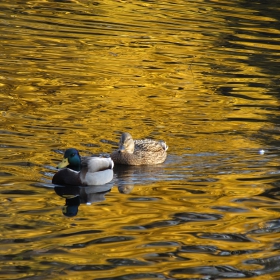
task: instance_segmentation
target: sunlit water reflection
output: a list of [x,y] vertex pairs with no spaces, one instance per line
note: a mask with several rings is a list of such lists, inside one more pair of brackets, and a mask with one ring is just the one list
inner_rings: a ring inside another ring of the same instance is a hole
[[[0,5],[1,50],[0,61],[1,130],[0,135],[1,172],[0,270],[2,279],[246,279],[280,279],[279,259],[280,237],[279,211],[279,103],[279,6],[277,2],[258,1],[248,3],[243,1],[178,1],[172,2],[140,1],[2,1]],[[136,138],[164,139],[169,147],[167,161],[158,166],[115,167],[113,181],[105,186],[66,188],[52,186],[51,179],[65,148],[76,147],[82,155],[109,155],[116,146],[122,131],[128,131]]]

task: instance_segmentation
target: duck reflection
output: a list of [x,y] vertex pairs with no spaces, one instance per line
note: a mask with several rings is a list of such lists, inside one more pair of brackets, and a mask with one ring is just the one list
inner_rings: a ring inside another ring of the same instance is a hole
[[132,189],[133,191],[134,185],[132,184],[124,185],[120,184],[119,186],[118,184],[118,189],[120,193],[124,194],[128,194],[131,193]]
[[81,187],[77,186],[55,186],[54,190],[55,190],[56,194],[64,198],[65,198],[65,204],[62,209],[62,211],[65,216],[72,217],[77,215],[80,204],[88,204],[100,202],[105,200],[105,194],[111,191],[113,184],[111,183],[106,185],[98,186],[85,186]]
[[114,184],[118,186],[118,191],[122,194],[130,194],[132,191],[135,185],[144,183],[148,180],[149,181],[153,181],[158,180],[160,176],[164,173],[164,169],[162,165],[148,166],[137,166],[115,165],[114,168],[114,173],[115,177],[114,181],[101,186],[96,185],[92,186],[60,186],[56,185],[54,189],[57,195],[65,198],[65,204],[62,209],[64,215],[69,217],[73,217],[77,215],[80,204],[89,204],[104,201],[106,193],[110,192]]
[[147,180],[150,181],[154,181],[159,180],[159,176],[160,178],[164,173],[164,169],[162,165],[153,165],[155,166],[147,165],[135,166],[119,165],[115,165],[114,168],[115,179],[115,183],[118,187],[119,192],[124,194],[128,194],[131,193],[135,185],[140,184],[144,184]]

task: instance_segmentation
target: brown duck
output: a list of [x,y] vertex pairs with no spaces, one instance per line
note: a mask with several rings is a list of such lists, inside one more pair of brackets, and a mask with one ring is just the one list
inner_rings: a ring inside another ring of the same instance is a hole
[[166,150],[167,152],[168,147],[163,140],[158,141],[150,139],[137,140],[133,140],[132,136],[126,132],[122,133],[119,144],[119,148],[110,155],[115,164],[132,165],[148,165],[159,164],[164,162],[167,156]]

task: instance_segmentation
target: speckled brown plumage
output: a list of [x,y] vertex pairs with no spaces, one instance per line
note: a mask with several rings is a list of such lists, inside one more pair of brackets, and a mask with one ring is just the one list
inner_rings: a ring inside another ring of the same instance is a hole
[[149,139],[139,140],[133,140],[129,133],[122,133],[119,144],[119,148],[115,151],[111,153],[111,157],[115,164],[134,165],[146,165],[159,164],[164,162],[167,156],[166,150],[167,152],[168,147],[164,141],[158,141]]

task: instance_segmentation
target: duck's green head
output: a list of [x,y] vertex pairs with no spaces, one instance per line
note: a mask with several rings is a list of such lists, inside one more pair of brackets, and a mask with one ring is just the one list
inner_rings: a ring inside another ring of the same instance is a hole
[[80,171],[81,165],[81,159],[78,150],[74,149],[75,148],[70,148],[65,151],[63,160],[59,163],[57,167],[58,169],[66,167],[76,171]]

